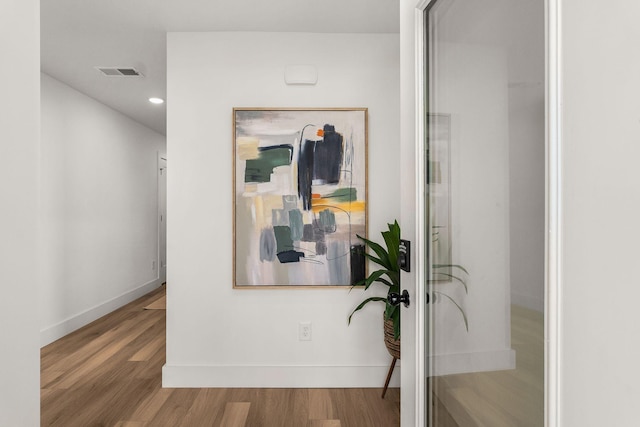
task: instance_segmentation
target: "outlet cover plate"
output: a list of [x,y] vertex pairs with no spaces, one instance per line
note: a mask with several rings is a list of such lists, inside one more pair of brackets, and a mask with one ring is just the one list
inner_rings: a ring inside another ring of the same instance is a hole
[[312,333],[311,322],[300,322],[299,324],[298,333],[298,337],[299,341],[311,341],[312,339]]

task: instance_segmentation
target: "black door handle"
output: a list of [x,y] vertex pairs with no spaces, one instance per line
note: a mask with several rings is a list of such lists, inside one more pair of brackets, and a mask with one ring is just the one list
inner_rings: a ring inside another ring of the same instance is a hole
[[390,304],[394,306],[401,304],[399,303],[403,303],[405,307],[409,307],[410,303],[410,296],[407,290],[403,290],[401,295],[396,293],[389,293],[387,299]]

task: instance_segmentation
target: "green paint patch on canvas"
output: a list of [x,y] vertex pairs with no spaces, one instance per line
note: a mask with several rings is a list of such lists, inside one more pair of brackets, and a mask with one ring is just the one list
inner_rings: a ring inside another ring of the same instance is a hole
[[335,215],[330,209],[325,209],[319,213],[319,223],[321,228],[323,232],[328,233],[334,233],[337,228],[335,219]]
[[264,183],[270,181],[270,177],[273,172],[275,167],[289,165],[291,164],[291,155],[292,151],[290,147],[286,146],[282,147],[278,147],[265,149],[261,150],[258,158],[246,160],[244,183]]
[[274,226],[273,228],[276,240],[277,247],[276,252],[280,253],[292,250],[293,248],[293,241],[291,237],[291,230],[289,226]]
[[338,189],[322,197],[330,199],[338,203],[352,202],[357,200],[357,189],[350,187],[348,188],[344,188]]
[[291,234],[291,239],[294,241],[300,241],[303,236],[303,218],[302,213],[297,208],[293,210],[289,211],[289,223]]

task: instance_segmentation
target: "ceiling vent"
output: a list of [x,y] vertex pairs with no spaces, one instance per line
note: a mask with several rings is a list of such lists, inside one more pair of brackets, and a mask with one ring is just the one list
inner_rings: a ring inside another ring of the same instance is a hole
[[110,77],[143,77],[142,73],[132,67],[94,67],[104,75]]

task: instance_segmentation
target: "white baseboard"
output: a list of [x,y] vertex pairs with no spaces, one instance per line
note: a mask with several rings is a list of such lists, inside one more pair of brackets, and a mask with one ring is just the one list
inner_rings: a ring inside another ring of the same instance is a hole
[[466,373],[516,369],[516,352],[511,349],[505,349],[502,350],[451,354],[430,356],[430,362],[435,370],[430,374],[433,376],[437,376]]
[[[162,386],[168,388],[336,388],[381,388],[384,384],[389,366],[241,366],[234,365],[222,366],[189,366],[168,364],[163,366],[162,377]],[[431,356],[435,369],[433,376],[514,369],[516,354],[513,349]],[[400,363],[397,363],[389,387],[400,387]]]
[[[164,365],[162,373],[162,386],[173,388],[323,388],[382,388],[388,372],[389,366],[219,366],[178,366]],[[400,363],[395,368],[389,387],[400,387]]]
[[148,293],[162,284],[158,278],[145,284],[102,303],[83,311],[56,324],[48,327],[40,331],[40,345],[43,347],[76,330],[121,307]]

